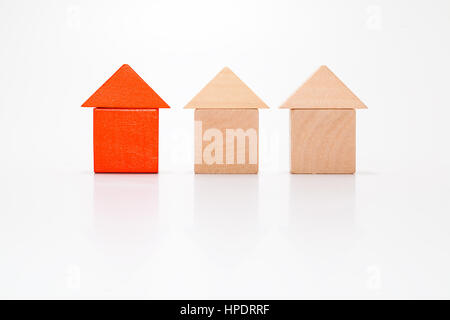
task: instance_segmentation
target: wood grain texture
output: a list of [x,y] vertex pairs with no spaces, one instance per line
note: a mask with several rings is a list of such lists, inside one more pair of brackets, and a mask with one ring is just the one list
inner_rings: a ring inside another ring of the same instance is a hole
[[[195,173],[227,173],[254,174],[258,172],[258,162],[259,118],[257,109],[197,109],[195,112],[195,162],[194,169]],[[254,135],[242,136],[241,134],[241,139],[229,134],[230,139],[227,139],[227,130],[231,129],[234,133],[238,129],[242,129],[241,133],[247,133],[254,132]],[[211,148],[218,140],[217,149],[211,152]],[[213,163],[206,158],[213,156]]]
[[280,108],[301,109],[346,109],[350,108],[355,109],[363,109],[367,108],[363,102],[327,67],[325,66],[321,66],[298,90],[294,92]]
[[355,110],[351,109],[331,110],[299,110],[293,109],[291,112],[291,173],[302,173],[351,174],[355,172],[356,119]]
[[158,172],[158,141],[159,109],[114,109],[94,108],[94,171],[97,173],[103,172],[132,173],[154,173]]
[[224,109],[230,109],[237,108],[242,109],[269,108],[243,81],[232,72],[229,68],[226,67],[221,71],[183,108],[204,108],[209,109],[213,108]]

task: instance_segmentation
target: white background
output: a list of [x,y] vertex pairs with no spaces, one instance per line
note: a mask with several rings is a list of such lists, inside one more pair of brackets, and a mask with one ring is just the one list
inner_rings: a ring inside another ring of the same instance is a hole
[[[0,298],[424,298],[450,298],[450,159],[449,142],[450,2],[446,0],[424,1],[377,0],[317,1],[59,1],[0,1]],[[92,171],[92,110],[79,107],[113,72],[126,62],[173,108],[160,111],[160,173],[156,175],[94,175]],[[357,175],[289,175],[289,111],[276,109],[321,64],[327,64],[370,108],[357,113]],[[193,175],[193,112],[182,108],[223,66],[228,66],[272,108],[260,112],[260,175]]]

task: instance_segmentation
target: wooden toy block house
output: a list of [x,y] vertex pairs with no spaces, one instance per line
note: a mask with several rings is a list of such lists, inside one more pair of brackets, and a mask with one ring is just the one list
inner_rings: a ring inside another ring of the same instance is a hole
[[259,108],[268,108],[264,102],[228,68],[223,68],[184,108],[195,108],[195,173],[257,173],[258,171]]
[[367,108],[361,100],[340,80],[336,76],[332,71],[325,66],[321,66],[280,108],[291,109],[290,119],[291,151],[291,173],[306,173],[351,174],[355,172],[356,144],[356,120],[355,109],[363,109]]
[[130,66],[125,64],[110,77],[81,107],[94,107],[94,172],[99,173],[158,173],[158,140],[159,118],[159,108],[170,108],[153,90]]

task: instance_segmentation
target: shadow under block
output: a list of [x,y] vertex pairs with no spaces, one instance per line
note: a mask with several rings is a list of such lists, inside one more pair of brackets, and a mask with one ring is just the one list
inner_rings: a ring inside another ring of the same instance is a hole
[[195,162],[194,169],[195,173],[203,173],[207,174],[216,173],[225,173],[254,174],[258,172],[258,138],[259,124],[258,109],[195,109]]
[[333,109],[309,110],[291,109],[291,173],[315,174],[353,174],[355,170],[356,131],[355,110],[351,109]]
[[116,109],[94,108],[94,171],[97,173],[154,173],[158,172],[158,135],[159,113],[158,109]]

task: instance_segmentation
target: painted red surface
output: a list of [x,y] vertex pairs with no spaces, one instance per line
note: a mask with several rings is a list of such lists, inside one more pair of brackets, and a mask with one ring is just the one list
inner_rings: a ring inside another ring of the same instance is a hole
[[126,64],[119,68],[81,107],[110,108],[137,108],[142,109],[165,108],[169,108],[166,102],[128,65]]
[[130,66],[124,65],[106,81],[82,106],[94,108],[94,172],[99,173],[105,172],[116,173],[158,173],[158,148],[159,108],[170,108],[143,79],[138,76]]
[[158,109],[112,109],[94,108],[94,171],[98,173],[105,172],[153,173],[158,172],[158,127],[159,113]]

